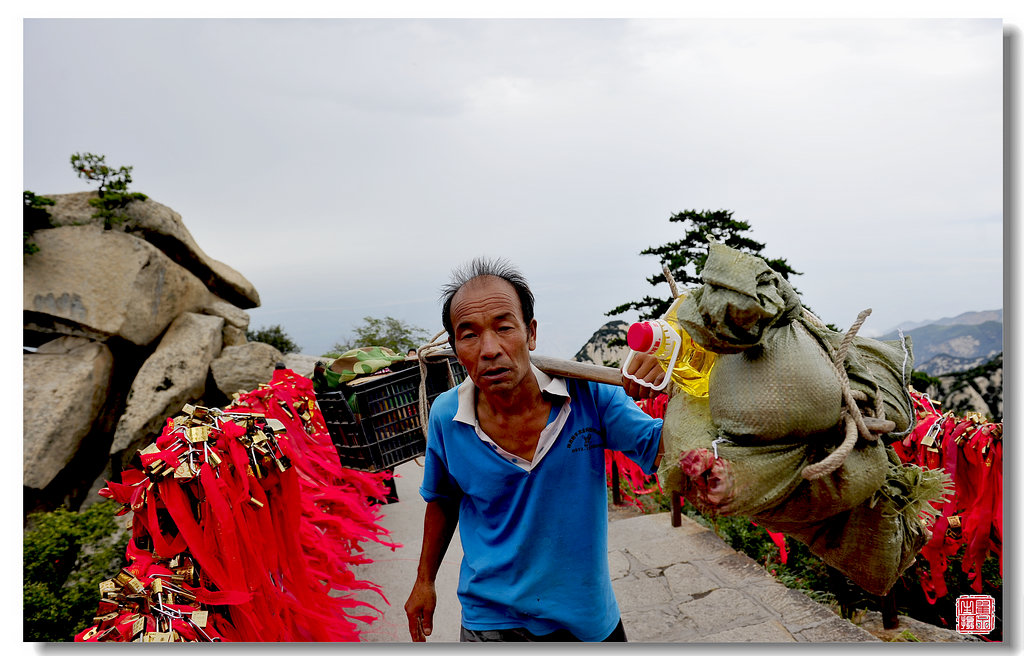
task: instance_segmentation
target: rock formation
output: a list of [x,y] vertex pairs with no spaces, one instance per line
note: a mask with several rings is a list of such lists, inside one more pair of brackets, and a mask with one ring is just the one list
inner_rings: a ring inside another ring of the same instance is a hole
[[603,366],[620,367],[628,355],[629,349],[625,341],[629,324],[621,320],[614,320],[602,325],[575,355],[573,359],[580,362],[585,362]]
[[[137,450],[160,432],[167,417],[177,413],[186,402],[223,406],[238,389],[251,389],[268,380],[275,365],[290,360],[268,344],[246,342],[250,308],[259,307],[259,296],[252,284],[230,266],[209,257],[197,244],[176,212],[153,200],[135,201],[126,208],[127,220],[106,231],[88,201],[95,191],[50,196],[56,203],[50,210],[52,228],[35,231],[32,237],[40,251],[24,257],[23,297],[24,353],[23,479],[25,511],[63,504],[73,509],[92,501],[107,479],[115,479]],[[299,374],[310,375],[315,358],[290,358]]]

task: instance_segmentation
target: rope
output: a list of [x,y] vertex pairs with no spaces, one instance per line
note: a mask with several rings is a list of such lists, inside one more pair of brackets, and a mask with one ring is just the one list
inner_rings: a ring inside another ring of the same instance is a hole
[[[425,438],[428,432],[428,419],[429,405],[427,399],[426,383],[427,377],[427,359],[448,346],[448,338],[441,339],[442,335],[448,334],[443,330],[434,335],[430,342],[419,347],[417,353],[420,374],[419,391],[419,400],[418,405],[421,429]],[[448,374],[449,386],[454,386],[453,376],[449,367]]]
[[[912,409],[913,401],[910,394],[910,381],[908,378],[908,364],[912,356],[907,346],[907,339],[904,334],[902,329],[898,330],[900,344],[904,354],[904,358],[901,370],[901,377],[904,396],[904,399]],[[910,421],[906,429],[901,433],[890,433],[891,437],[895,439],[900,439],[910,434],[914,429],[914,422]]]
[[666,264],[662,264],[663,272],[670,287],[673,299],[679,298],[679,292],[675,281],[668,266]]
[[[839,347],[834,353],[830,353],[832,364],[839,378],[842,392],[844,407],[841,417],[845,425],[845,438],[838,448],[821,461],[806,467],[801,471],[804,479],[815,480],[836,470],[845,460],[856,444],[858,435],[869,441],[877,441],[878,435],[873,434],[864,423],[861,411],[856,401],[863,393],[855,394],[851,388],[845,365],[846,356],[855,336],[871,312],[870,308],[861,312],[842,340]],[[812,324],[821,325],[819,319],[804,309],[804,317]],[[874,411],[884,420],[884,408],[876,402]],[[876,401],[881,396],[876,393]],[[830,348],[825,347],[828,354]],[[861,400],[867,400],[865,395]]]

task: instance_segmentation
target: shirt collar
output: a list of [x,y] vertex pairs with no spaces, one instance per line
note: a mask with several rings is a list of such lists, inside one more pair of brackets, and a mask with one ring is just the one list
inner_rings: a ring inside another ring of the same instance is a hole
[[[469,377],[459,386],[457,394],[458,398],[458,408],[453,420],[473,426],[478,424],[475,405],[476,395],[476,387]],[[542,392],[565,398],[569,396],[564,378],[550,376],[538,368],[531,362],[531,369]]]

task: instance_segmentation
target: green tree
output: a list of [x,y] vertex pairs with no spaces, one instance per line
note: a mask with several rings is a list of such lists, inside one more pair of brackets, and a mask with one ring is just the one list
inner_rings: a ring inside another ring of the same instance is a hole
[[37,230],[52,227],[51,216],[46,207],[55,205],[55,201],[49,197],[39,196],[32,192],[25,190],[24,195],[23,224],[24,238],[24,254],[31,254],[39,251],[39,247],[31,239],[31,234]]
[[269,327],[261,328],[255,331],[247,331],[246,336],[249,341],[261,342],[269,344],[275,347],[283,354],[299,352],[300,348],[287,334],[280,325],[274,325]]
[[70,159],[71,164],[79,177],[97,184],[98,197],[89,200],[89,204],[97,208],[94,217],[104,219],[104,229],[109,230],[114,224],[123,222],[127,217],[123,209],[134,200],[146,200],[146,194],[128,191],[128,186],[132,181],[131,173],[134,167],[129,166],[113,167],[106,164],[104,155],[98,155],[91,153],[73,153]]
[[430,335],[423,329],[388,315],[382,319],[368,316],[363,318],[363,324],[355,328],[353,337],[345,341],[336,343],[333,347],[331,355],[335,357],[351,349],[367,346],[379,346],[388,348],[399,354],[404,354],[410,349],[415,349],[422,345],[429,339]]
[[[640,255],[657,255],[662,265],[667,265],[676,283],[683,287],[702,283],[699,276],[707,260],[709,239],[721,243],[735,249],[762,257],[761,253],[765,245],[743,234],[750,230],[750,223],[733,219],[733,212],[724,210],[710,211],[685,210],[669,217],[670,222],[681,223],[684,230],[683,238],[660,246],[645,248]],[[669,295],[659,298],[647,296],[640,300],[624,303],[607,312],[606,316],[614,316],[629,310],[639,310],[642,320],[662,317],[673,301]],[[785,259],[764,259],[770,267],[788,280],[790,275],[802,275],[790,267]],[[667,282],[664,272],[660,272],[646,279],[652,286]]]

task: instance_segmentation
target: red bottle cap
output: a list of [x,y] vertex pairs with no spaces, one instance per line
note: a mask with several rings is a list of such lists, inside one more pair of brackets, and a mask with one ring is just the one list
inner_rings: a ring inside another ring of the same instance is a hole
[[655,341],[654,328],[650,322],[643,321],[632,324],[628,330],[627,335],[627,344],[631,350],[641,353],[647,353],[652,347]]

